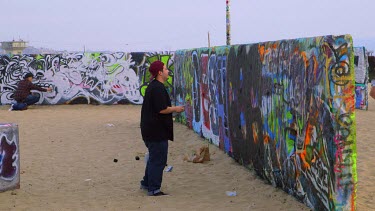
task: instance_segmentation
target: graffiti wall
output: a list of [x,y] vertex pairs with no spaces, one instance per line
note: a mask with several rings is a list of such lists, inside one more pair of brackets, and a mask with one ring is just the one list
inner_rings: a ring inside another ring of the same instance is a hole
[[368,84],[369,78],[368,73],[369,65],[368,61],[368,57],[366,53],[366,49],[363,47],[355,47],[354,49],[355,59],[354,57],[355,76],[355,80],[356,84],[355,89],[355,108],[365,110],[369,109],[368,108]]
[[13,93],[17,87],[17,83],[22,80],[24,75],[29,72],[34,74],[34,83],[42,87],[53,87],[53,92],[44,92],[34,91],[40,98],[39,104],[74,104],[78,103],[91,104],[121,104],[125,103],[142,104],[144,92],[148,84],[150,76],[148,70],[149,64],[155,60],[162,60],[170,69],[171,78],[166,84],[170,92],[172,92],[173,76],[173,52],[139,52],[131,53],[117,52],[115,53],[69,53],[50,55],[15,55],[10,57],[6,55],[0,55],[0,74],[1,104],[10,104],[13,99]]
[[0,123],[0,192],[8,190],[15,189],[20,187],[20,174],[19,167],[20,169],[19,150],[19,139],[18,126],[15,124],[8,124]]
[[175,52],[175,97],[177,105],[185,105],[185,112],[175,118],[222,149],[237,161],[256,172],[260,176],[274,186],[281,188],[315,210],[355,210],[355,205],[357,176],[356,171],[356,141],[354,105],[354,56],[351,35],[329,36],[269,42],[255,44],[181,50]]

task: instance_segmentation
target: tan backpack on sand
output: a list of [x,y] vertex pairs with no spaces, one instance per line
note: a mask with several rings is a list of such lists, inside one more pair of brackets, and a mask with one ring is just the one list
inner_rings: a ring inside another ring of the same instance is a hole
[[196,150],[196,152],[191,156],[185,155],[184,160],[185,161],[196,163],[203,163],[205,161],[210,161],[210,159],[209,146],[207,145],[205,146],[203,146]]

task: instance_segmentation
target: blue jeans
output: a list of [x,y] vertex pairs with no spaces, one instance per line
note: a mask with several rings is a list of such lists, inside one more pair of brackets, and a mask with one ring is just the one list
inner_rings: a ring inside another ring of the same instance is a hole
[[161,185],[162,181],[163,171],[167,163],[168,149],[168,140],[165,140],[161,141],[145,141],[145,144],[148,149],[149,153],[149,157],[145,170],[145,174],[142,181],[141,180],[141,185],[148,188],[148,195],[152,195],[157,193],[160,192]]
[[39,101],[40,97],[35,95],[31,95],[31,94],[27,96],[23,103],[26,103],[28,105],[32,105]]
[[12,110],[22,110],[26,109],[28,105],[30,105],[34,104],[39,101],[40,96],[31,95],[31,94],[26,97],[26,99],[22,102],[18,102],[14,104],[13,104],[12,108],[14,109]]

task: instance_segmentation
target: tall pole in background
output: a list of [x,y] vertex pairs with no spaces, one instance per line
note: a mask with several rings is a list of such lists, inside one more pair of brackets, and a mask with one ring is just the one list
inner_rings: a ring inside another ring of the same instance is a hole
[[210,49],[210,33],[208,31],[208,46]]
[[230,13],[229,11],[230,7],[230,3],[229,1],[231,0],[226,0],[226,45],[230,45],[231,41],[230,34]]

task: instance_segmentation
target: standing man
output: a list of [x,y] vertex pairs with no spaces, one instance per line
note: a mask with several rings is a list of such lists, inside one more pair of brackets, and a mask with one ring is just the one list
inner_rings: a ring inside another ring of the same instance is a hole
[[34,104],[39,101],[39,96],[32,95],[30,91],[33,90],[38,90],[44,92],[53,90],[50,88],[45,89],[35,85],[32,83],[33,75],[32,73],[28,73],[24,76],[24,80],[20,81],[16,90],[14,93],[14,99],[18,102],[14,104],[13,103],[10,110],[26,110],[28,106]]
[[371,81],[371,86],[370,95],[374,100],[375,98],[375,79],[374,79],[372,80]]
[[142,137],[149,152],[149,158],[146,165],[145,174],[141,183],[141,189],[148,190],[148,196],[158,196],[167,195],[160,190],[162,181],[163,171],[167,163],[168,149],[168,140],[173,141],[173,124],[172,113],[177,112],[179,113],[184,111],[184,106],[171,106],[171,101],[164,85],[169,76],[169,71],[162,61],[155,61],[150,66],[149,70],[152,76],[151,81],[146,90],[141,112],[141,129]]

